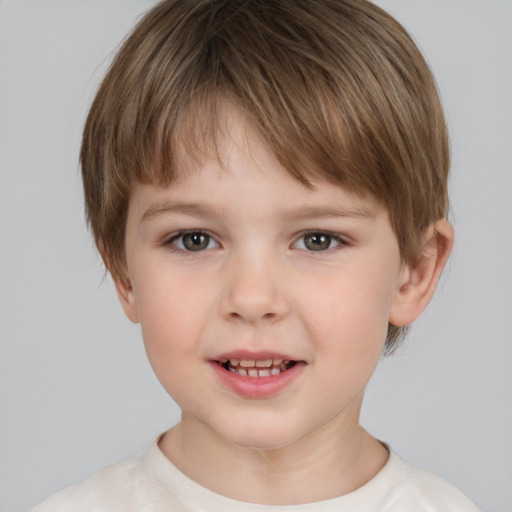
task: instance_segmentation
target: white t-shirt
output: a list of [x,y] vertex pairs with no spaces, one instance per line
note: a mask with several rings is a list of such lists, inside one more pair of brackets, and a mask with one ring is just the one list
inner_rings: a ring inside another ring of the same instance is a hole
[[355,491],[340,497],[303,505],[273,506],[252,504],[231,499],[215,493],[203,487],[180,472],[163,454],[155,441],[146,450],[123,461],[98,470],[82,482],[58,492],[36,507],[32,512],[313,512],[478,512],[477,508],[457,489],[442,478],[411,466],[401,460],[395,453],[391,452],[387,463],[371,481]]

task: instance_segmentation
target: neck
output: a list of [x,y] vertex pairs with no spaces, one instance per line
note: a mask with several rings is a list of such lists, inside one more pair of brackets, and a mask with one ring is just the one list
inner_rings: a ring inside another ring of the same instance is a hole
[[181,422],[163,436],[160,441],[160,448],[179,470],[201,485],[217,493],[240,501],[270,505],[288,505],[315,502],[340,496],[356,490],[373,478],[384,465],[388,457],[387,449],[357,424],[349,427],[333,422],[286,447],[264,450],[235,446],[218,437],[203,425],[184,415]]

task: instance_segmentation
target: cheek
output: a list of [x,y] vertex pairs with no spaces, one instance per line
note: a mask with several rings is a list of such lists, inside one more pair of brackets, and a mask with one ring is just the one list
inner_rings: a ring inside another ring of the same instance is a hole
[[150,342],[160,342],[165,344],[176,341],[174,337],[180,334],[185,335],[191,326],[191,322],[187,320],[201,309],[201,304],[205,297],[201,292],[201,284],[198,279],[184,273],[170,265],[164,256],[160,257],[147,258],[146,262],[142,261],[134,273],[136,277],[133,284],[141,326],[144,333]]
[[343,352],[345,356],[350,354],[363,356],[370,352],[380,355],[386,336],[393,294],[391,282],[382,278],[382,275],[366,267],[367,272],[357,272],[357,269],[349,269],[322,282],[311,283],[306,287],[309,299],[304,309],[303,318],[318,347],[331,351]]
[[198,293],[198,284],[188,280],[182,280],[174,275],[168,276],[159,272],[157,277],[149,272],[140,276],[140,282],[144,284],[139,288],[134,287],[137,294],[137,303],[144,344],[149,361],[158,378],[169,392],[177,383],[194,380],[189,367],[182,362],[199,358],[198,348],[208,313],[207,298],[204,293]]
[[319,407],[327,401],[335,408],[343,408],[364,390],[381,357],[386,337],[388,325],[386,311],[387,300],[383,297],[382,301],[368,295],[368,290],[357,287],[352,290],[346,286],[337,294],[328,298],[323,294],[315,302],[311,301],[310,312],[307,322],[308,333],[314,345],[315,365],[322,375],[330,377],[318,381],[318,387],[314,392],[315,400],[322,396],[326,399],[318,403]]

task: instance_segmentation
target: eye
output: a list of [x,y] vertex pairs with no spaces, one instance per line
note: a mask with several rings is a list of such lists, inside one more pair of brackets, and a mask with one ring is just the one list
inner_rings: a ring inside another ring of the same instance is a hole
[[166,243],[171,244],[184,251],[196,252],[219,247],[219,244],[208,234],[201,231],[191,231],[178,233]]
[[295,248],[311,251],[325,251],[341,245],[344,243],[339,237],[323,232],[311,232],[305,234],[294,244]]

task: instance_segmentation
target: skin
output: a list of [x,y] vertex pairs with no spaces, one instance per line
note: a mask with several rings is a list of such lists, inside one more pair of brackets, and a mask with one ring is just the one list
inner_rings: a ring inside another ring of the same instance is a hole
[[[389,321],[400,326],[412,322],[427,305],[450,250],[453,234],[447,221],[440,221],[425,234],[424,257],[413,270],[402,263],[396,238],[384,207],[371,197],[354,196],[337,186],[319,180],[311,190],[288,175],[256,132],[234,108],[225,107],[225,128],[220,137],[219,158],[207,158],[170,187],[137,184],[131,197],[126,230],[126,276],[116,280],[119,297],[129,319],[140,322],[148,358],[160,382],[182,409],[182,421],[160,439],[160,449],[180,470],[200,484],[220,494],[243,501],[281,505],[312,502],[346,494],[366,484],[387,463],[387,449],[358,425],[364,390],[381,356]],[[219,355],[243,349],[252,352],[273,352],[301,362],[300,372],[282,389],[270,397],[254,398],[240,395],[222,383],[211,366]],[[207,243],[201,251],[190,251],[184,243],[183,230],[201,231]],[[323,250],[311,251],[311,232],[328,236],[332,242]]]

